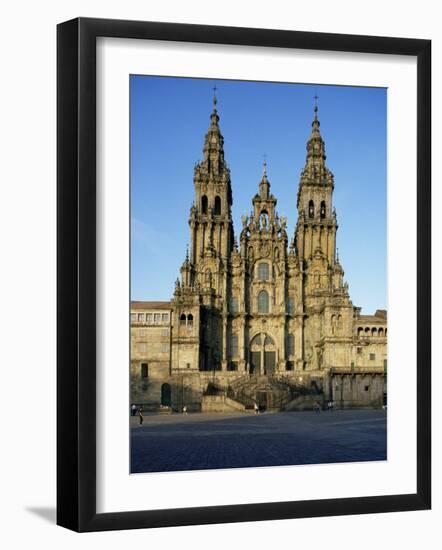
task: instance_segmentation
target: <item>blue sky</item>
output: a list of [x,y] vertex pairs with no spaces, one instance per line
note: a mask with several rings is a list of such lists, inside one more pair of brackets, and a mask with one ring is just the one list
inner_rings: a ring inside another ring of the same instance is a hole
[[170,300],[189,239],[188,214],[194,197],[193,180],[193,165],[201,159],[204,136],[209,126],[213,94],[212,88],[216,84],[221,128],[225,141],[225,158],[231,169],[233,197],[233,215],[236,234],[240,231],[242,214],[251,212],[251,198],[257,191],[262,172],[263,157],[266,153],[271,190],[278,200],[277,211],[288,218],[288,235],[292,239],[297,217],[296,200],[300,173],[305,163],[306,143],[310,133],[313,116],[314,94],[318,95],[319,119],[326,146],[327,164],[335,176],[334,204],[338,220],[337,246],[354,305],[362,307],[365,315],[387,306],[386,282],[386,89],[351,87],[140,76],[134,75],[130,77],[131,157],[131,298],[137,300]]

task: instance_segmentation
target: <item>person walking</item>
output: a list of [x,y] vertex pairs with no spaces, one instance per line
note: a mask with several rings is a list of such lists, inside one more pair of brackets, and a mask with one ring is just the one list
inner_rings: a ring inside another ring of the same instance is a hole
[[137,406],[134,404],[132,404],[131,408],[131,412],[132,416],[135,416],[137,411]]
[[139,420],[139,425],[142,426],[143,422],[143,410],[141,405],[138,410]]
[[184,415],[187,415],[187,407],[188,406],[184,405],[182,411]]
[[257,403],[255,401],[254,404],[254,408],[255,414],[259,414],[259,408]]

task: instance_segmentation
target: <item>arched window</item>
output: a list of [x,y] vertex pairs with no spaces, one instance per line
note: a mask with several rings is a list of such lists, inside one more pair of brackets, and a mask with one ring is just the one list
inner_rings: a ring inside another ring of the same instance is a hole
[[293,297],[289,297],[287,301],[287,312],[289,315],[293,315],[295,311],[295,301]]
[[187,325],[191,327],[193,326],[193,315],[191,314],[190,313],[187,317]]
[[186,316],[183,312],[180,317],[180,325],[185,325],[186,323]]
[[269,297],[267,291],[263,290],[258,294],[258,312],[261,313],[268,313],[269,311]]
[[230,311],[233,315],[234,314],[238,313],[239,309],[238,303],[238,299],[236,297],[232,297],[230,301]]
[[258,279],[262,281],[266,281],[269,280],[269,264],[265,262],[260,262],[258,265]]
[[203,195],[201,199],[201,208],[202,214],[207,214],[208,206],[208,199],[206,195]]
[[221,213],[221,198],[218,196],[215,197],[214,208],[214,215],[220,215]]
[[325,201],[322,201],[320,207],[320,218],[323,219],[326,217],[326,206]]
[[379,337],[383,337],[384,336],[384,332],[383,328],[380,328],[379,331]]
[[371,333],[373,337],[376,337],[377,335],[377,330],[376,328],[372,328],[372,329]]
[[261,335],[262,334],[258,334],[252,339],[251,343],[251,347],[254,346],[260,346],[262,344]]
[[264,345],[267,346],[274,345],[274,340],[268,335],[266,335],[264,341]]
[[359,337],[363,336],[364,330],[362,327],[359,327],[358,330],[358,337]]
[[369,336],[370,334],[370,330],[367,326],[365,329],[365,336]]
[[287,338],[287,355],[289,356],[293,356],[294,354],[294,349],[295,341],[294,336],[293,334],[289,334]]
[[313,200],[310,200],[309,203],[309,208],[308,212],[309,218],[314,218],[314,204]]
[[238,336],[236,335],[232,335],[231,338],[230,343],[230,347],[231,357],[237,357],[238,355]]

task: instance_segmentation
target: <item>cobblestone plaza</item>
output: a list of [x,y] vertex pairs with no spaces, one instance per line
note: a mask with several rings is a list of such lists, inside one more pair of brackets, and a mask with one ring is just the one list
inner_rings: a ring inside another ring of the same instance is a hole
[[138,417],[131,417],[131,473],[215,469],[225,468],[314,464],[387,460],[386,439],[386,412],[382,410],[338,410],[334,411],[263,414],[201,414],[145,415],[142,427],[138,423]]

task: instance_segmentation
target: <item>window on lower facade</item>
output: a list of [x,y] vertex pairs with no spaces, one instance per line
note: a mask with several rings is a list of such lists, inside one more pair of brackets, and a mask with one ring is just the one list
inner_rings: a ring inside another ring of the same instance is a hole
[[269,311],[269,296],[267,292],[268,291],[262,290],[258,295],[258,312],[261,313],[268,313]]
[[159,323],[161,319],[161,315],[159,314],[154,314],[154,323]]
[[266,281],[269,280],[269,264],[264,262],[262,262],[258,264],[258,279],[262,281]]
[[290,356],[294,355],[295,341],[294,336],[293,334],[289,334],[287,338],[287,354]]
[[357,347],[357,353],[358,355],[362,354],[362,347]]
[[369,385],[365,385],[364,387],[364,391],[367,391],[365,392],[369,391]]
[[144,320],[144,313],[138,313],[137,320],[139,322],[143,322]]
[[295,310],[295,303],[294,298],[290,297],[289,297],[287,301],[287,312],[289,315],[293,315]]
[[151,324],[153,321],[153,315],[151,313],[147,313],[146,316],[146,322]]
[[148,364],[146,363],[142,363],[141,366],[141,377],[144,378],[148,378]]
[[167,313],[163,314],[162,315],[162,321],[163,323],[167,323],[169,320],[169,314]]
[[286,370],[289,371],[293,371],[294,369],[294,362],[292,361],[288,361],[286,364]]
[[138,345],[138,349],[140,353],[146,353],[147,351],[147,344],[145,343],[139,343]]
[[370,353],[369,355],[369,359],[372,361],[375,360],[375,355],[374,353]]
[[131,313],[131,322],[136,322],[137,320],[137,315],[135,313]]
[[235,314],[238,313],[239,309],[238,301],[237,298],[233,297],[232,296],[230,303],[230,309],[231,313]]
[[231,361],[228,363],[227,370],[230,371],[237,371],[238,369],[238,362],[236,361]]
[[230,345],[230,349],[231,355],[232,357],[236,357],[238,354],[238,336],[236,335],[232,335]]

